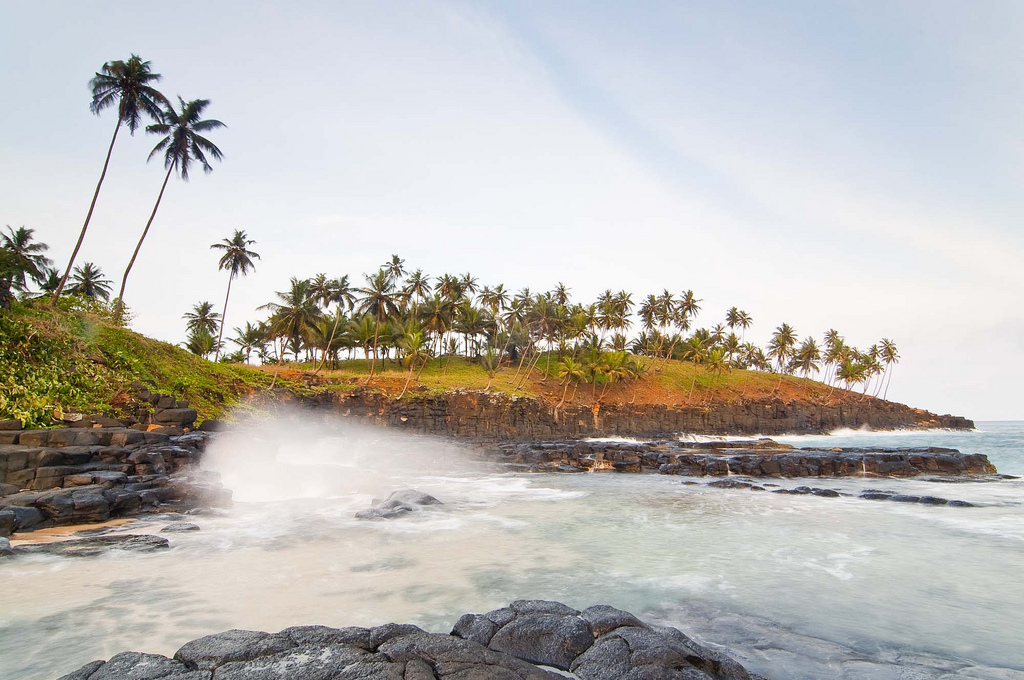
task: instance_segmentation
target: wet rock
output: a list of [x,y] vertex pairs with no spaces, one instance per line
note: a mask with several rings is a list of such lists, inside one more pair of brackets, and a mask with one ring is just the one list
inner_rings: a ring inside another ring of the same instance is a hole
[[102,660],[98,660],[87,663],[75,671],[60,677],[58,680],[88,680],[99,667],[103,666],[105,662]]
[[958,500],[951,500],[947,502],[947,506],[956,507],[976,507],[976,505],[972,503],[966,501]]
[[14,552],[7,537],[0,536],[0,556],[10,556],[14,554]]
[[[416,626],[392,624],[370,628],[291,627],[276,634],[255,631],[235,630],[200,638],[184,645],[172,659],[153,654],[122,653],[105,662],[93,662],[65,677],[69,680],[91,680],[103,671],[105,677],[181,680],[285,680],[295,678],[306,680],[557,680],[562,677],[545,667],[571,668],[579,680],[749,680],[753,677],[731,658],[698,644],[676,629],[647,626],[627,612],[599,605],[580,612],[554,601],[522,600],[484,615],[464,615],[451,635],[424,632]],[[478,636],[482,626],[500,628],[488,646],[455,633]],[[511,642],[516,652],[502,652],[497,646]],[[505,642],[496,638],[505,632]]]
[[191,532],[200,530],[200,528],[197,524],[185,522],[178,522],[176,523],[169,524],[160,529],[161,533]]
[[456,623],[451,633],[451,635],[475,642],[484,645],[488,645],[498,627],[494,622],[482,615],[470,614],[464,614]]
[[588,623],[578,615],[540,614],[527,613],[518,615],[494,634],[488,645],[492,649],[512,655],[530,662],[567,670],[576,657],[593,644],[593,633]]
[[89,557],[98,555],[111,550],[129,550],[139,552],[149,552],[169,548],[169,543],[166,538],[150,535],[120,534],[67,540],[54,542],[22,545],[15,548],[15,554],[44,554],[68,557]]
[[368,509],[357,512],[355,516],[360,519],[385,519],[397,517],[434,505],[442,505],[441,501],[428,494],[411,489],[405,489],[394,492],[387,498]]
[[0,537],[9,537],[15,530],[16,521],[17,519],[15,514],[12,510],[0,509]]
[[230,662],[246,661],[262,656],[271,655],[295,647],[295,643],[286,635],[236,629],[232,629],[221,633],[205,636],[189,642],[182,646],[174,655],[174,659],[183,664],[190,670],[213,670]]
[[874,500],[889,500],[893,495],[892,493],[883,491],[863,491],[858,497],[863,499]]
[[596,605],[583,610],[581,616],[590,626],[595,637],[599,637],[619,627],[626,626],[644,627],[643,623],[632,614],[607,605]]

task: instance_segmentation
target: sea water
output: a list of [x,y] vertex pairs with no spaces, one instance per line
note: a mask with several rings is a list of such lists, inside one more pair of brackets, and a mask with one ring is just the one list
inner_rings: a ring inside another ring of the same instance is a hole
[[[773,480],[786,487],[809,484],[851,493],[876,489],[970,501],[978,507],[959,508],[710,488],[704,479],[614,473],[543,475],[501,473],[473,459],[464,447],[442,441],[346,427],[332,428],[294,423],[226,437],[214,444],[205,464],[220,471],[237,501],[225,515],[194,517],[200,532],[169,535],[172,549],[152,554],[114,552],[95,558],[22,557],[0,561],[0,678],[54,678],[86,662],[128,649],[171,655],[185,640],[234,627],[274,631],[296,624],[368,625],[401,620],[446,633],[460,613],[486,611],[518,598],[556,599],[577,607],[608,603],[727,648],[746,666],[771,678],[1024,678],[1024,481],[948,481],[852,479]],[[797,446],[948,446],[988,455],[1003,473],[1024,474],[1024,423],[979,423],[977,432],[841,432],[830,436],[778,437]],[[439,508],[384,522],[356,520],[353,514],[392,490],[412,487],[433,494],[445,503]],[[136,526],[133,531],[157,531],[166,521]]]

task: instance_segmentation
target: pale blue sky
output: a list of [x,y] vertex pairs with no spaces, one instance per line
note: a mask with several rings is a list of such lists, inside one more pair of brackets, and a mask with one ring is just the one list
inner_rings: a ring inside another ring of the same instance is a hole
[[[32,226],[64,261],[88,204],[115,118],[89,114],[86,82],[102,62],[138,52],[162,74],[165,94],[211,98],[210,114],[230,126],[215,136],[227,156],[211,175],[172,184],[130,281],[128,297],[140,331],[175,342],[183,337],[181,314],[199,299],[221,302],[225,282],[207,245],[243,227],[264,256],[255,274],[234,287],[228,325],[239,325],[293,275],[350,273],[356,281],[395,252],[431,274],[471,270],[485,282],[544,289],[562,280],[587,299],[607,286],[645,293],[692,288],[706,301],[701,323],[713,325],[733,303],[756,317],[751,338],[762,342],[781,320],[818,337],[832,325],[861,347],[885,336],[896,338],[903,355],[889,396],[915,405],[982,418],[1024,418],[1024,399],[1008,387],[1024,379],[1024,198],[1024,5],[1018,2],[314,3],[185,3],[131,7],[118,3],[0,2],[0,131],[0,224]],[[153,139],[120,138],[83,254],[118,280],[159,188],[161,169],[144,161]]]

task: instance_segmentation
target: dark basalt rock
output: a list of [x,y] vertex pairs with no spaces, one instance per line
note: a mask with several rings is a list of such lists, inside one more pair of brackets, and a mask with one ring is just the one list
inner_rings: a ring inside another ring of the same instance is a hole
[[414,512],[428,506],[437,505],[442,505],[441,501],[428,494],[411,489],[402,489],[394,492],[387,498],[377,503],[371,508],[357,512],[355,516],[360,519],[386,519],[398,517],[408,513]]
[[[300,678],[304,680],[557,680],[563,677],[541,666],[552,666],[573,672],[581,680],[758,680],[730,657],[700,645],[676,629],[650,626],[628,613],[602,604],[580,612],[558,602],[523,600],[492,612],[462,616],[451,635],[424,632],[416,626],[393,624],[370,628],[291,627],[275,634],[255,631],[233,630],[200,638],[182,646],[171,660],[160,655],[124,652],[106,661],[93,661],[60,680],[106,680],[110,678],[189,680],[277,680]],[[490,638],[486,644],[469,637]],[[497,628],[492,637],[486,631]]]
[[201,530],[197,524],[185,522],[178,522],[176,523],[169,524],[160,529],[161,533],[193,532]]

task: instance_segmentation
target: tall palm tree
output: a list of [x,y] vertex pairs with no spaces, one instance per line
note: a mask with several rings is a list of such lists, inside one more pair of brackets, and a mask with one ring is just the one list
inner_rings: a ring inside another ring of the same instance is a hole
[[218,162],[224,157],[219,148],[201,134],[226,126],[216,119],[203,120],[202,116],[211,101],[204,99],[198,99],[186,102],[179,96],[180,111],[176,111],[170,102],[160,114],[160,122],[147,127],[147,132],[164,136],[151,151],[149,160],[162,152],[167,171],[153,209],[131,258],[125,270],[117,300],[117,310],[120,314],[127,279],[159,207],[171,173],[176,170],[183,181],[188,181],[190,168],[197,162],[208,175],[213,169],[207,158],[207,154]]
[[886,380],[885,389],[883,395],[883,399],[887,399],[887,392],[891,378],[891,366],[895,364],[899,363],[900,357],[896,345],[891,339],[883,338],[881,342],[881,350],[880,355],[885,364],[886,376]]
[[[327,349],[333,347],[339,323],[344,319],[343,306],[350,312],[354,309],[355,301],[354,289],[350,285],[348,275],[344,275],[339,278],[327,282],[325,287],[317,292],[320,286],[314,283],[314,294],[319,296],[320,301],[327,307],[331,304],[335,304],[337,308],[333,321],[332,328],[326,344]],[[317,370],[326,364],[326,350],[321,363]]]
[[85,237],[109,163],[118,132],[123,124],[128,127],[130,134],[134,135],[144,115],[156,120],[161,120],[161,106],[167,104],[167,99],[151,85],[160,80],[161,76],[151,71],[150,62],[141,60],[138,55],[132,54],[127,61],[106,62],[90,81],[92,94],[91,111],[98,116],[106,108],[118,104],[118,117],[99,180],[96,186],[82,229],[62,278],[53,293],[51,304],[55,304],[63,290]]
[[104,279],[102,271],[91,262],[87,262],[83,265],[75,267],[71,279],[72,286],[68,289],[70,293],[96,299],[109,300],[111,289],[111,281]]
[[184,314],[182,318],[187,321],[186,329],[191,335],[202,330],[211,336],[217,331],[222,317],[214,311],[213,303],[205,301],[194,305],[191,311]]
[[390,260],[383,265],[382,267],[396,284],[401,278],[405,274],[404,265],[405,260],[401,258],[396,254],[393,254]]
[[385,269],[381,269],[374,275],[366,275],[367,286],[358,290],[364,296],[360,303],[359,310],[361,314],[370,315],[375,319],[373,350],[369,379],[375,374],[380,325],[383,321],[397,314],[398,310],[395,289],[395,281]]
[[15,230],[7,226],[7,234],[0,233],[0,247],[7,252],[9,265],[11,269],[10,281],[12,288],[23,291],[27,288],[28,278],[40,285],[46,278],[47,271],[51,261],[43,254],[48,248],[47,244],[33,241],[34,230],[22,226]]
[[260,259],[260,255],[247,248],[257,242],[249,239],[244,230],[236,230],[230,239],[224,239],[219,243],[211,245],[211,249],[220,250],[223,254],[219,261],[218,270],[229,270],[229,278],[225,300],[221,315],[221,321],[217,339],[214,362],[218,361],[222,340],[227,307],[229,299],[232,281],[237,275],[246,276],[254,267],[253,259]]

